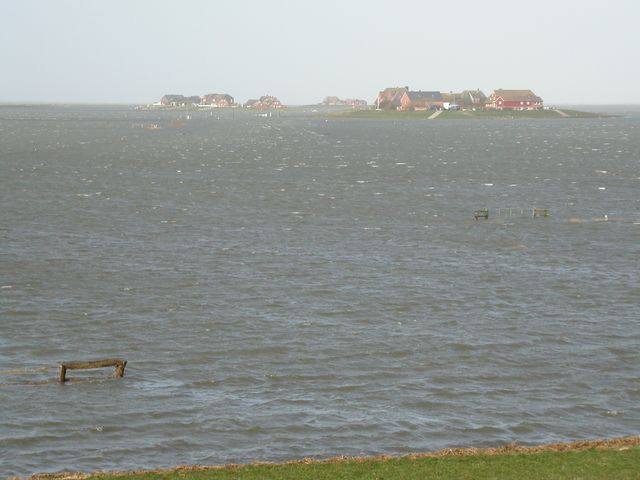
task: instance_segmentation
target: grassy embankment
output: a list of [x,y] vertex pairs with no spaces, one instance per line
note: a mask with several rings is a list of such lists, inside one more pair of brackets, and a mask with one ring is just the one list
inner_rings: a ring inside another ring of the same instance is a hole
[[[598,118],[607,117],[607,115],[566,109],[560,109],[566,116],[562,115],[555,110],[508,111],[507,110],[461,111],[443,111],[437,116],[436,120],[458,119],[528,119],[551,118]],[[400,111],[384,110],[361,109],[339,112],[331,115],[332,117],[347,118],[393,119],[426,119],[434,113],[434,111]]]
[[[512,445],[494,449],[452,449],[434,453],[401,457],[382,457],[291,462],[284,464],[264,464],[216,467],[185,467],[172,470],[149,472],[131,472],[118,474],[74,475],[66,477],[76,479],[87,478],[105,480],[111,479],[128,480],[204,480],[215,479],[253,480],[358,479],[410,480],[415,479],[585,479],[640,479],[640,436],[620,439],[578,442],[535,447],[520,447]],[[65,478],[61,476],[41,476],[35,478]]]

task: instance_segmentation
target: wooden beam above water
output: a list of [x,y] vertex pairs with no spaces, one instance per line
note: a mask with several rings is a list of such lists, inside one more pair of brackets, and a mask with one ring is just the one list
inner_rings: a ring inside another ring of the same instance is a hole
[[92,361],[83,361],[65,362],[60,364],[59,377],[59,381],[62,383],[66,382],[66,370],[89,369],[111,367],[115,367],[114,374],[115,379],[123,377],[125,368],[127,364],[127,361],[116,358],[114,359],[108,359]]

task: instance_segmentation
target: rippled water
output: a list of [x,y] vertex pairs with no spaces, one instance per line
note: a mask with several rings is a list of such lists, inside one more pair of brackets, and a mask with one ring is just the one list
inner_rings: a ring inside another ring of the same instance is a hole
[[[143,468],[363,454],[399,454],[457,446],[490,446],[515,441],[525,444],[639,433],[640,423],[640,111],[629,111],[617,118],[502,121],[378,121],[333,119],[293,112],[262,119],[243,112],[195,113],[187,121],[176,112],[142,112],[122,107],[4,107],[0,115],[0,476],[50,471]],[[115,357],[127,358],[129,365],[122,381],[72,381],[66,385],[27,383],[56,379],[57,370],[14,372],[20,368],[55,367],[60,361]],[[531,207],[549,208],[552,217],[531,219]],[[487,206],[489,221],[474,221],[473,211]]]

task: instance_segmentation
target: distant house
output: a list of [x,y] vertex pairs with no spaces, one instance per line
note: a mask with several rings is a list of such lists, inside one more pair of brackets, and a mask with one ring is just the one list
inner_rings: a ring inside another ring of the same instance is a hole
[[284,108],[284,105],[280,101],[280,100],[273,96],[265,95],[256,100],[257,99],[252,99],[245,102],[244,106],[245,108],[266,109],[277,109]]
[[401,107],[401,100],[404,94],[409,91],[409,87],[395,87],[391,88],[387,88],[379,93],[375,101],[376,107],[380,109],[397,110]]
[[412,110],[418,110],[439,109],[443,107],[443,102],[444,102],[442,94],[438,91],[406,91],[402,96],[400,102],[400,109],[405,111]]
[[344,105],[344,102],[341,100],[336,96],[326,96],[321,103],[321,105],[326,106],[333,106]]
[[167,94],[162,97],[160,104],[164,106],[183,107],[191,106],[200,104],[202,98],[198,96],[192,96],[186,97],[182,95],[172,94]]
[[501,110],[538,110],[543,108],[543,100],[532,92],[531,90],[512,90],[498,89],[491,94],[487,100],[486,107],[489,108]]
[[456,105],[464,109],[473,109],[475,108],[480,109],[484,108],[488,97],[480,90],[465,90],[459,93],[443,93],[443,99],[445,103],[449,103],[451,105]]
[[343,103],[347,106],[356,107],[363,107],[367,106],[367,101],[362,99],[345,99]]
[[230,107],[234,105],[234,98],[227,94],[217,94],[213,93],[211,94],[207,94],[203,96],[200,103],[202,106],[206,106],[214,108],[219,108]]
[[164,106],[175,106],[183,101],[185,97],[183,95],[173,94],[167,94],[162,97],[160,101],[160,104]]
[[321,103],[321,105],[326,106],[343,106],[360,107],[368,105],[365,100],[357,99],[348,99],[342,100],[336,96],[327,96]]

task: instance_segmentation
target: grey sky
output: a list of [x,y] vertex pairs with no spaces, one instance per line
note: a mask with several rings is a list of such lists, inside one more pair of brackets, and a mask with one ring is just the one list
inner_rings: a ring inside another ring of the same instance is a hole
[[388,86],[409,86],[414,89],[447,91],[480,88],[488,94],[495,88],[531,88],[549,103],[640,103],[640,27],[640,3],[636,0],[546,0],[528,1],[508,0],[462,1],[311,0],[0,0],[0,102],[97,102],[142,103],[157,101],[165,93],[199,94],[229,93],[241,101],[269,93],[277,96],[286,104],[318,103],[326,95],[363,98],[371,102],[378,90]]

